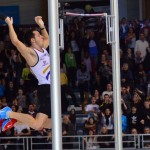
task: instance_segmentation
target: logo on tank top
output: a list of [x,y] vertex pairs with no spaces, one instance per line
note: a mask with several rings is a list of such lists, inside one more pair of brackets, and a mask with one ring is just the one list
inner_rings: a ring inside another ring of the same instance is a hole
[[43,61],[43,65],[41,66],[45,66],[49,64],[48,63],[45,59],[45,61]]

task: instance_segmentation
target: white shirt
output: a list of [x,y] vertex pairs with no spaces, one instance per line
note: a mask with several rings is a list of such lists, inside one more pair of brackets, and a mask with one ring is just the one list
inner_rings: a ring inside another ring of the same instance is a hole
[[86,107],[85,111],[87,112],[90,111],[95,110],[97,112],[101,111],[99,109],[99,105],[95,104],[88,104]]
[[135,53],[136,55],[136,51],[140,51],[141,53],[142,58],[144,59],[146,55],[146,49],[149,48],[149,45],[147,41],[145,41],[137,40],[135,44],[134,54]]

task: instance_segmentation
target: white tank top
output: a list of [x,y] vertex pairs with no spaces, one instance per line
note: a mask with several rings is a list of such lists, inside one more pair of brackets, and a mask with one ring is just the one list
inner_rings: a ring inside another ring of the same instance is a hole
[[51,83],[50,76],[50,56],[48,52],[43,47],[43,52],[41,52],[36,49],[33,50],[37,53],[38,57],[38,61],[34,66],[30,67],[32,73],[34,74],[38,81],[38,85],[46,84],[50,84]]

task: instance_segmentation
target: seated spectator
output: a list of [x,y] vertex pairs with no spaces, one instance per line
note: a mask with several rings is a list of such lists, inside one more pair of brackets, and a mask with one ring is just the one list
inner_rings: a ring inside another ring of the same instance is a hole
[[133,107],[131,106],[135,106],[137,109],[138,114],[140,111],[141,113],[142,107],[142,100],[139,94],[138,93],[134,93],[133,97],[132,98],[130,106]]
[[72,124],[74,125],[74,129],[76,129],[76,112],[74,108],[72,109],[71,109],[69,114],[69,118]]
[[63,144],[63,149],[71,149],[73,145],[72,146],[71,140],[72,142],[72,138],[68,137],[66,137],[64,136],[75,135],[75,130],[73,124],[70,122],[69,117],[68,115],[64,115],[63,118],[62,126],[62,130],[63,142],[68,142],[65,144]]
[[150,127],[144,127],[144,134],[145,134],[143,138],[144,144],[144,148],[148,148],[149,147],[150,149]]
[[127,115],[130,111],[130,107],[129,103],[125,102],[121,97],[121,108],[124,113],[124,115]]
[[146,88],[147,82],[147,75],[145,70],[144,69],[143,65],[141,64],[140,64],[136,67],[137,69],[135,71],[135,86],[136,88],[142,90],[143,92]]
[[137,129],[138,132],[141,132],[144,124],[144,121],[139,114],[138,115],[137,108],[134,106],[132,106],[131,109],[131,111],[127,117],[128,117],[129,132],[131,132],[132,127],[133,128]]
[[134,68],[135,66],[135,62],[134,53],[134,49],[131,50],[131,48],[128,48],[127,51],[127,53],[124,58],[125,60],[125,62],[127,62],[129,66],[129,68],[132,70],[136,68]]
[[86,150],[91,150],[100,148],[99,147],[99,146],[97,142],[97,137],[95,136],[91,136],[95,134],[94,133],[93,130],[89,130],[88,135],[91,137],[84,138],[84,141],[86,145]]
[[15,100],[16,96],[16,89],[13,81],[8,81],[8,83],[6,87],[6,89],[5,96],[8,101],[8,105],[11,105],[14,98]]
[[146,100],[144,102],[144,106],[142,110],[142,115],[145,121],[145,126],[150,126],[150,101]]
[[132,141],[127,143],[128,147],[132,148],[130,147],[136,148],[134,147],[138,148],[138,138],[137,133],[138,135],[138,130],[136,128],[132,128],[129,133],[129,134],[133,135],[128,137],[128,141]]
[[87,136],[90,130],[94,132],[93,133],[95,136],[97,134],[97,130],[98,126],[97,127],[97,122],[94,117],[89,117],[87,121],[86,120],[84,127],[85,133]]
[[135,54],[135,62],[136,66],[137,66],[143,62],[143,58],[141,54],[141,51],[139,50],[137,50]]
[[29,126],[27,125],[17,121],[18,122],[14,124],[14,136],[19,138],[16,139],[17,146],[16,144],[16,149],[23,149],[22,145],[20,145],[18,144],[24,142],[22,140],[24,139],[18,137],[25,136],[30,136],[31,135],[31,131]]
[[95,89],[94,92],[94,96],[96,99],[96,105],[97,103],[100,107],[102,105],[103,101],[99,90],[97,89]]
[[31,104],[28,106],[28,110],[27,113],[29,114],[34,118],[35,118],[37,113],[36,112],[35,108],[33,104]]
[[102,126],[100,130],[100,136],[98,138],[98,143],[99,141],[100,148],[112,148],[113,144],[111,141],[113,141],[113,140],[112,136],[109,136],[108,130],[106,126]]
[[112,84],[108,83],[105,91],[103,91],[102,96],[103,100],[104,99],[104,95],[107,94],[110,96],[111,100],[113,100],[113,93],[112,88]]
[[2,97],[1,101],[2,107],[4,107],[8,106],[8,105],[6,97]]
[[18,106],[16,105],[12,105],[11,107],[12,111],[17,112],[18,110]]
[[130,86],[122,85],[121,86],[121,96],[123,100],[127,103],[129,103],[131,100],[131,95]]
[[134,31],[133,27],[129,27],[129,29],[127,33],[127,36],[125,38],[125,43],[127,47],[128,48],[132,49],[132,54],[134,54],[134,50],[136,39],[136,35]]
[[133,74],[131,70],[129,68],[128,63],[123,63],[121,70],[121,84],[124,85],[128,85],[132,86],[133,84]]
[[22,90],[23,88],[24,94],[25,94],[29,92],[28,90],[29,90],[26,84],[25,85],[25,81],[22,77],[21,79],[20,77],[19,82],[17,86],[17,89],[21,88]]
[[113,103],[109,95],[107,93],[106,95],[105,93],[104,98],[102,105],[100,106],[100,110],[104,113],[107,108],[109,108],[112,113],[113,111]]
[[143,62],[145,60],[146,54],[146,49],[149,48],[149,44],[145,39],[145,35],[142,33],[140,33],[139,38],[139,40],[137,40],[135,45],[134,52],[136,55],[137,51],[140,51],[141,52],[140,57],[142,58],[141,62]]
[[99,105],[96,104],[96,99],[93,95],[91,98],[91,103],[86,105],[85,112],[87,114],[95,116],[97,119],[100,112]]
[[115,133],[114,132],[114,118],[110,109],[108,108],[106,108],[104,113],[102,113],[101,122],[101,124],[102,126],[107,128],[109,134]]

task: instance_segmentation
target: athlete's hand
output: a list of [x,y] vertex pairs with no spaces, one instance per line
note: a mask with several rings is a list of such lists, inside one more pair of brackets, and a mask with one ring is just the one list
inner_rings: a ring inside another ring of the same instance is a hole
[[35,17],[35,21],[39,26],[40,28],[44,28],[44,23],[41,16],[37,16]]
[[8,25],[13,24],[13,19],[14,18],[10,17],[7,16],[5,20],[5,21]]

